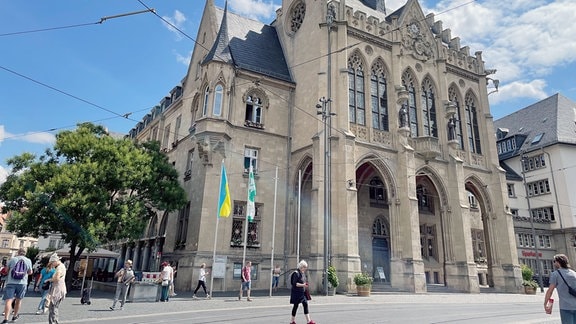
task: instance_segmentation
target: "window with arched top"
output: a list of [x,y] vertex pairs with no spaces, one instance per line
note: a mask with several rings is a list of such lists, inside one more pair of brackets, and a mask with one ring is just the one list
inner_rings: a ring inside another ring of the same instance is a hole
[[477,117],[477,108],[476,101],[474,97],[471,93],[468,93],[465,98],[465,106],[466,122],[468,141],[470,151],[474,153],[481,154],[481,141],[480,136],[479,125]]
[[421,102],[422,116],[423,132],[424,136],[438,137],[437,128],[436,114],[435,95],[434,87],[429,77],[424,79],[422,85]]
[[248,95],[246,98],[245,124],[245,125],[251,127],[262,128],[262,99],[254,95]]
[[202,116],[206,116],[207,114],[208,107],[209,93],[209,87],[207,86],[206,85],[204,93],[204,97],[202,109]]
[[416,104],[416,89],[413,75],[407,70],[402,74],[402,83],[408,92],[408,118],[410,129],[410,137],[418,137],[419,133],[418,114]]
[[377,218],[376,218],[373,224],[372,231],[373,236],[386,238],[390,235],[388,235],[388,231],[385,222],[379,217]]
[[429,193],[427,188],[423,185],[422,184],[418,184],[416,188],[416,192],[419,210],[422,211],[433,211],[433,207],[432,198]]
[[148,238],[152,238],[156,236],[157,234],[157,215],[154,215],[151,219],[149,224],[148,233]]
[[383,62],[379,60],[373,65],[370,83],[371,111],[372,117],[372,128],[387,131],[389,130],[388,111],[388,106],[386,82],[386,77]]
[[215,116],[221,116],[222,114],[223,94],[223,86],[219,84],[215,87],[214,93],[213,114]]
[[449,100],[456,105],[455,124],[455,135],[458,142],[461,150],[464,150],[463,135],[462,129],[461,106],[461,102],[456,89],[453,85],[449,89]]
[[387,194],[383,184],[379,177],[375,177],[370,180],[369,186],[369,191],[370,207],[379,207],[381,208],[387,206]]
[[348,70],[349,92],[348,98],[349,100],[349,122],[360,125],[365,125],[365,100],[364,77],[363,65],[358,53],[354,53],[348,60]]

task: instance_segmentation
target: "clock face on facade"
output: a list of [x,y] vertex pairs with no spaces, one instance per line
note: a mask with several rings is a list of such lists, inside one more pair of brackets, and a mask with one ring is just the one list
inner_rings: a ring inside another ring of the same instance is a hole
[[420,31],[420,28],[418,24],[414,22],[409,25],[408,26],[408,30],[411,35],[414,36],[418,35]]

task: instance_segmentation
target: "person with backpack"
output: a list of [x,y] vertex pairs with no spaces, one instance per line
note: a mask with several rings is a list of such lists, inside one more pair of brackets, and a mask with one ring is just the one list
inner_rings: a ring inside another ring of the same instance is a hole
[[19,311],[21,306],[21,302],[26,293],[28,281],[28,276],[33,273],[31,260],[25,256],[27,250],[21,247],[18,251],[17,256],[12,257],[7,264],[9,270],[8,271],[3,299],[5,302],[4,315],[4,319],[2,323],[9,323],[8,318],[11,313],[13,300],[15,301],[14,306],[14,314],[12,318],[13,323],[19,318]]

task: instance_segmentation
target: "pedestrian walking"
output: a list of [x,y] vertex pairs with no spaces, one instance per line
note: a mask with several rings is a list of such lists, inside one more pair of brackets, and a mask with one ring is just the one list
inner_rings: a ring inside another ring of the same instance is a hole
[[304,313],[306,320],[308,324],[317,324],[311,320],[309,313],[308,302],[308,298],[309,294],[305,293],[308,288],[308,284],[306,276],[306,272],[308,268],[308,265],[306,261],[303,260],[298,263],[297,270],[292,273],[291,278],[291,289],[290,304],[293,304],[291,315],[291,324],[296,324],[295,320],[299,304],[303,304]]
[[[40,272],[40,279],[37,285],[37,289],[41,294],[41,299],[38,305],[38,309],[36,313],[38,315],[44,314],[47,310],[46,300],[49,290],[50,286],[50,282],[45,280],[52,278],[56,270],[52,267],[48,257],[41,259],[41,264],[42,268]],[[46,282],[46,286],[44,285]]]
[[122,298],[120,304],[120,310],[123,310],[124,305],[126,301],[128,291],[131,283],[134,282],[135,278],[134,272],[132,268],[132,264],[133,264],[131,260],[127,260],[124,265],[124,267],[117,271],[114,276],[117,282],[115,295],[112,306],[111,305],[110,310],[115,310],[116,305],[120,298]]
[[241,278],[242,282],[238,300],[240,301],[242,299],[243,295],[243,291],[245,291],[246,289],[247,295],[247,301],[252,301],[251,296],[250,298],[251,284],[251,261],[247,261],[244,267],[242,268],[241,273]]
[[55,270],[55,272],[51,278],[45,281],[52,283],[48,293],[47,298],[49,314],[48,318],[49,324],[59,324],[59,307],[62,301],[64,300],[67,293],[67,290],[65,282],[66,272],[66,268],[56,253],[55,253],[50,257],[49,261],[51,265]]
[[176,262],[173,262],[170,266],[172,267],[173,271],[173,278],[170,284],[169,292],[169,296],[172,297],[176,296],[177,295],[175,292],[175,280],[177,276],[177,266]]
[[28,276],[33,273],[31,260],[25,256],[27,249],[21,248],[17,251],[17,256],[13,257],[9,260],[7,265],[8,269],[8,273],[6,277],[6,283],[3,298],[5,302],[4,313],[4,319],[2,323],[8,323],[8,318],[12,310],[12,305],[14,300],[14,314],[12,318],[12,322],[18,320],[22,300],[26,293],[28,281]]
[[552,296],[553,291],[557,288],[558,291],[560,315],[562,324],[576,324],[576,297],[570,294],[569,288],[576,289],[576,272],[571,269],[567,256],[563,254],[554,255],[553,263],[555,270],[550,276],[548,289],[545,294],[544,305],[545,310],[548,314],[552,312],[552,306],[549,302],[549,300]]
[[161,285],[162,285],[160,301],[163,302],[168,302],[169,300],[169,288],[171,283],[173,279],[173,269],[168,262],[164,262],[161,264],[162,270],[160,275],[161,281]]
[[206,276],[209,275],[209,271],[205,270],[206,264],[202,262],[200,269],[199,277],[197,286],[193,293],[193,298],[197,298],[196,294],[200,287],[202,287],[206,296],[206,299],[210,299],[210,295],[207,292],[205,281],[206,281]]
[[278,289],[279,280],[281,272],[281,268],[277,263],[275,267],[273,270],[272,287],[274,291],[277,291]]
[[8,267],[5,260],[2,261],[2,266],[0,269],[0,291],[4,289],[6,280],[8,275]]

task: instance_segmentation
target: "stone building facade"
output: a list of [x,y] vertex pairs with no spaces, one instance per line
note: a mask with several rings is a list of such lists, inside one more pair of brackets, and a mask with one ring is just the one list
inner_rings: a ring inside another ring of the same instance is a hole
[[[442,284],[454,291],[479,292],[481,286],[492,286],[496,291],[517,292],[522,287],[511,216],[506,209],[505,171],[499,167],[487,94],[487,76],[495,71],[486,68],[480,51],[473,54],[431,14],[425,15],[416,0],[410,0],[396,12],[386,13],[384,0],[283,0],[273,24],[263,24],[216,7],[212,0],[207,0],[187,74],[180,85],[131,131],[130,136],[138,140],[158,140],[182,176],[182,182],[190,197],[189,205],[178,213],[158,213],[142,240],[117,246],[124,257],[134,259],[137,270],[156,269],[161,259],[178,262],[177,288],[188,290],[195,281],[201,264],[219,264],[213,290],[238,290],[242,259],[249,164],[256,170],[256,219],[249,226],[246,259],[253,262],[253,289],[265,289],[270,286],[271,257],[287,271],[296,267],[299,258],[309,261],[311,285],[321,292],[326,261],[336,266],[342,292],[354,289],[352,278],[356,273],[366,272],[395,289],[418,293],[427,291],[427,284]],[[217,219],[216,212],[222,160],[226,166],[233,203],[233,216]],[[215,246],[217,260],[212,260]]]

